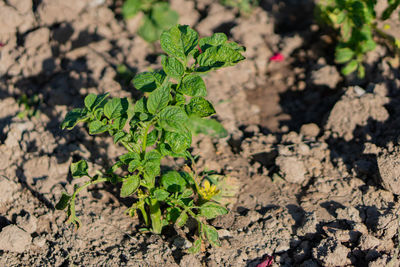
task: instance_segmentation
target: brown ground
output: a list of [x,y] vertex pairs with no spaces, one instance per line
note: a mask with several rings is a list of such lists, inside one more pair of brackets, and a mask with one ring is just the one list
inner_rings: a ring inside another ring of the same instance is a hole
[[[72,159],[84,158],[90,160],[92,169],[103,169],[124,150],[113,145],[111,139],[101,136],[91,137],[81,128],[68,132],[61,131],[58,126],[67,111],[80,105],[85,94],[109,91],[114,96],[135,96],[133,88],[117,77],[116,66],[124,63],[134,73],[160,66],[159,48],[154,49],[136,36],[137,18],[126,23],[117,16],[119,2],[96,0],[7,0],[0,3],[0,63],[0,266],[225,266],[256,266],[268,255],[274,256],[276,266],[383,266],[397,255],[400,202],[396,194],[400,194],[400,121],[397,117],[400,113],[400,76],[386,48],[381,46],[368,57],[367,78],[363,82],[354,77],[342,78],[333,62],[333,47],[331,39],[311,21],[313,1],[280,1],[266,0],[248,17],[238,17],[236,10],[228,9],[210,0],[189,1],[171,0],[174,9],[181,13],[181,23],[193,25],[203,36],[222,30],[232,39],[247,47],[247,60],[235,67],[205,76],[210,99],[216,106],[218,117],[230,134],[228,138],[220,140],[198,135],[194,143],[193,154],[200,154],[199,167],[213,169],[231,178],[240,188],[229,215],[215,219],[212,223],[219,231],[222,241],[222,248],[211,248],[197,256],[184,253],[191,244],[169,228],[160,236],[137,233],[140,222],[122,214],[129,203],[118,198],[117,190],[108,185],[101,185],[82,193],[77,204],[83,226],[77,233],[70,225],[64,224],[65,214],[53,208],[64,189],[71,191],[75,182],[67,174]],[[19,119],[17,100],[22,94],[38,94],[42,101],[39,118]],[[287,58],[282,62],[268,62],[269,57],[279,50]]]

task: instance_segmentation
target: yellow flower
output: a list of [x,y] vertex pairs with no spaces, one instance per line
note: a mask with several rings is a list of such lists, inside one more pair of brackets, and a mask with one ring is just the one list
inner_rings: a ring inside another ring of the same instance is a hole
[[218,194],[220,192],[215,185],[211,185],[209,181],[207,180],[205,180],[203,184],[203,187],[199,188],[199,192],[203,199],[208,200],[209,200],[214,196]]

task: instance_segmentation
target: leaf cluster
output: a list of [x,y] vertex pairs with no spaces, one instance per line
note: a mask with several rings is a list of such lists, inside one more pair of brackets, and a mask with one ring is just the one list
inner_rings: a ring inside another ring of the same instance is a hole
[[138,35],[142,37],[146,42],[152,43],[158,40],[160,35],[163,31],[168,29],[175,25],[178,21],[179,17],[178,13],[170,8],[170,4],[166,1],[158,0],[126,0],[122,8],[122,13],[125,19],[129,19],[135,16],[142,11],[143,17],[141,23],[141,25],[138,30]]
[[[207,130],[219,132],[219,124],[204,119],[216,113],[212,103],[205,99],[207,92],[205,84],[200,75],[213,70],[228,66],[232,66],[244,59],[241,53],[245,49],[234,42],[229,42],[224,34],[216,33],[210,37],[200,38],[196,32],[188,26],[177,25],[161,34],[161,47],[167,54],[162,56],[162,69],[138,74],[133,80],[134,87],[143,92],[144,96],[135,102],[125,98],[110,98],[108,94],[89,94],[84,101],[85,107],[71,110],[66,116],[62,124],[62,129],[72,129],[80,122],[84,123],[91,135],[106,133],[114,137],[114,142],[124,146],[127,152],[119,157],[108,171],[91,176],[88,171],[88,163],[83,160],[71,164],[71,173],[74,178],[89,177],[89,181],[76,187],[72,196],[64,193],[56,207],[58,209],[66,209],[70,221],[79,227],[80,222],[75,213],[75,196],[83,189],[90,185],[102,182],[109,182],[121,185],[120,197],[134,197],[136,201],[128,211],[133,217],[138,211],[146,225],[146,230],[159,234],[164,226],[171,224],[182,228],[190,217],[198,222],[198,236],[191,251],[198,252],[203,239],[214,245],[219,245],[218,235],[216,229],[207,224],[207,219],[226,214],[228,210],[216,201],[219,190],[206,175],[199,175],[188,168],[183,171],[175,171],[161,172],[161,158],[169,156],[194,160],[188,150],[192,142],[192,133],[190,126],[198,131]],[[203,128],[204,121],[209,125]]]
[[[376,44],[373,33],[377,30],[376,26],[378,18],[375,11],[375,7],[377,4],[377,0],[322,0],[317,4],[316,9],[317,19],[327,24],[337,30],[339,42],[336,47],[335,56],[336,62],[345,66],[342,69],[342,75],[348,75],[356,71],[361,79],[365,76],[365,69],[362,63],[367,52],[375,50]],[[388,0],[388,6],[382,14],[380,19],[387,20],[400,4],[399,0]]]

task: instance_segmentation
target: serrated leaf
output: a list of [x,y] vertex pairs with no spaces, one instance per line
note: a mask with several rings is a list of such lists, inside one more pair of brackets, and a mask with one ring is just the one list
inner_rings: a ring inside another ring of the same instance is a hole
[[181,132],[183,128],[184,130],[184,125],[187,121],[188,119],[187,115],[183,110],[182,108],[174,106],[169,106],[165,108],[160,112],[160,117],[159,122],[160,126],[167,131],[174,132]]
[[128,171],[130,172],[134,172],[141,164],[141,159],[139,154],[135,152],[129,152],[119,157],[119,160],[126,165],[128,165]]
[[202,240],[199,238],[197,239],[193,242],[192,247],[191,246],[188,250],[188,252],[194,254],[199,253],[201,249],[201,246]]
[[118,143],[120,141],[125,137],[127,136],[127,133],[123,131],[121,131],[117,132],[114,136],[114,144]]
[[355,60],[351,60],[350,62],[346,64],[346,66],[342,68],[342,71],[341,69],[343,75],[348,75],[357,70],[358,64],[359,63]]
[[88,173],[88,165],[86,161],[84,160],[80,160],[80,161],[73,163],[71,163],[70,169],[73,177],[76,178],[84,176],[89,176]]
[[157,200],[162,201],[163,201],[168,198],[170,193],[162,189],[156,189],[153,193],[153,195]]
[[159,175],[160,171],[160,167],[161,155],[158,151],[154,150],[150,150],[152,151],[147,152],[145,156],[145,161],[143,165],[144,167],[145,173],[148,177],[146,178],[151,178],[151,179]]
[[353,57],[355,55],[354,51],[349,48],[338,48],[340,49],[336,49],[335,57],[335,61],[340,64],[340,63],[344,63],[350,61]]
[[64,120],[61,125],[61,129],[65,129],[66,128],[70,130],[71,129],[75,127],[77,123],[85,121],[89,119],[89,117],[88,113],[86,109],[77,108],[68,112]]
[[55,206],[56,209],[59,210],[63,210],[67,207],[68,207],[70,200],[72,196],[68,195],[67,193],[63,192],[61,197],[57,204]]
[[164,80],[165,79],[165,75],[166,74],[161,71],[159,72],[143,72],[136,75],[133,80],[133,84],[137,90],[139,90],[143,92],[151,92],[157,88]]
[[198,41],[198,33],[186,25],[176,25],[169,30],[162,33],[160,40],[162,49],[169,55],[177,58],[186,63],[187,56],[192,52],[192,50],[196,48]]
[[143,97],[137,101],[134,106],[134,112],[137,113],[146,113],[147,111],[146,107],[147,101],[148,100],[144,97]]
[[[194,192],[193,191],[191,188],[186,188],[182,193],[181,197],[183,198],[187,198],[192,196]],[[185,180],[188,182],[186,179]]]
[[123,197],[127,197],[133,194],[139,187],[140,183],[140,179],[138,175],[132,175],[130,176],[129,176],[125,179],[124,180],[121,189],[120,196]]
[[178,217],[176,221],[176,225],[179,227],[183,227],[186,224],[188,217],[187,213],[184,211],[182,211],[179,217]]
[[227,37],[224,33],[214,33],[212,36],[208,37],[201,38],[199,41],[199,45],[201,49],[203,52],[208,48],[214,46],[222,45],[227,42],[228,38]]
[[233,66],[245,58],[240,52],[234,49],[229,46],[223,45],[211,47],[202,53],[196,58],[198,63],[200,67],[195,70],[201,72],[206,72],[211,70],[229,66]]
[[111,126],[103,124],[102,122],[98,120],[95,120],[89,123],[89,134],[93,135],[94,134],[99,134],[104,132],[111,128],[109,127]]
[[126,0],[123,5],[122,8],[122,14],[125,19],[127,19],[131,18],[137,14],[141,9],[142,1],[140,0]]
[[170,88],[168,83],[166,84],[161,86],[152,92],[149,96],[147,100],[147,109],[150,113],[155,114],[157,113],[168,105],[170,94]]
[[219,239],[218,233],[216,229],[212,226],[204,224],[203,223],[203,228],[206,236],[209,242],[212,246],[219,247],[221,246]]
[[104,115],[110,119],[114,119],[120,117],[127,112],[129,105],[129,103],[127,99],[125,98],[113,98],[105,104],[104,109]]
[[224,207],[221,206],[216,203],[211,202],[207,202],[200,206],[200,214],[208,219],[212,219],[220,215],[224,215],[228,213],[228,210]]
[[165,141],[171,148],[173,152],[177,153],[181,153],[183,152],[191,146],[192,141],[192,137],[190,131],[183,131],[178,133],[176,132],[166,132],[165,135]]
[[190,115],[195,115],[201,117],[207,117],[212,115],[216,113],[214,108],[212,104],[209,101],[202,97],[195,97],[190,100],[190,102],[185,106],[186,112]]
[[171,77],[176,79],[180,79],[183,75],[185,70],[183,65],[179,60],[174,57],[172,57],[162,56],[161,63],[164,70],[167,75]]
[[150,146],[154,145],[158,139],[158,136],[159,134],[157,129],[155,129],[151,131],[147,136],[147,141],[146,145],[147,147]]
[[90,94],[86,96],[84,100],[85,106],[88,110],[92,111],[99,107],[103,107],[106,102],[106,98],[107,98],[109,94],[107,93],[98,95],[94,94]]
[[177,89],[178,92],[189,96],[206,96],[207,94],[206,86],[203,80],[199,75],[191,74],[189,75],[188,75],[183,78],[181,86]]
[[192,133],[196,135],[201,133],[207,135],[215,137],[223,138],[227,136],[229,134],[228,133],[222,125],[221,123],[214,119],[205,118],[201,118],[196,116],[190,116],[190,118],[187,125],[188,127],[192,132]]
[[178,192],[182,192],[186,185],[186,181],[178,172],[174,171],[170,171],[168,172],[162,176],[161,181],[161,183],[164,187],[168,191],[172,193]]

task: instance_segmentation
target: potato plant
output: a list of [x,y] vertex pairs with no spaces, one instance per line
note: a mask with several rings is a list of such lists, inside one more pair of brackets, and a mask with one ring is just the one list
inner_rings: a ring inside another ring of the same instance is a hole
[[210,37],[200,38],[196,32],[188,26],[177,25],[161,34],[161,47],[166,54],[161,57],[162,69],[138,74],[133,81],[135,87],[145,95],[134,103],[127,98],[110,98],[108,94],[89,94],[84,100],[84,107],[71,110],[66,116],[61,129],[72,129],[80,122],[84,123],[91,135],[107,133],[113,137],[114,143],[123,145],[128,151],[119,157],[109,170],[91,176],[88,171],[88,164],[84,159],[71,164],[71,173],[74,178],[86,177],[90,178],[82,186],[76,186],[72,194],[64,193],[56,206],[57,209],[66,210],[69,222],[79,227],[81,223],[75,213],[75,199],[80,191],[91,185],[104,182],[121,185],[120,194],[121,198],[132,197],[136,200],[127,213],[134,217],[138,212],[146,225],[145,230],[159,235],[165,225],[173,224],[177,227],[183,227],[191,216],[197,223],[197,236],[190,251],[199,252],[203,240],[207,240],[212,246],[219,246],[218,234],[215,228],[208,224],[206,220],[229,213],[226,207],[217,201],[219,191],[211,179],[200,175],[187,166],[178,171],[173,170],[161,172],[161,159],[167,156],[195,161],[189,151],[192,140],[192,134],[190,130],[190,121],[202,119],[216,114],[212,103],[205,99],[207,92],[205,84],[200,75],[225,67],[233,66],[244,59],[242,53],[245,49],[234,42],[228,42],[226,35],[222,33],[216,33]]
[[142,11],[143,17],[141,23],[141,25],[138,30],[138,35],[142,37],[146,42],[153,43],[159,39],[160,35],[163,31],[168,29],[178,23],[179,16],[178,13],[170,8],[170,4],[166,1],[158,0],[126,0],[122,8],[122,13],[125,19],[129,19],[135,16]]
[[390,42],[397,51],[400,47],[400,42],[377,27],[378,20],[382,21],[387,20],[400,5],[400,1],[396,0],[388,0],[386,8],[380,17],[377,17],[375,10],[377,4],[377,0],[320,0],[316,7],[316,14],[318,19],[338,31],[338,42],[335,53],[335,61],[340,64],[345,64],[342,70],[342,75],[348,75],[356,71],[361,79],[365,76],[365,69],[362,63],[366,54],[375,49],[376,45],[374,38],[374,33]]

